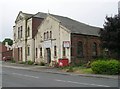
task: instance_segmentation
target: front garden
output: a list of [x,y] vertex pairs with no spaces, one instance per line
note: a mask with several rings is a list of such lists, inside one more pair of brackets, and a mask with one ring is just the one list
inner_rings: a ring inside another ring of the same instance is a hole
[[[95,59],[95,60],[90,62],[90,61],[86,64],[82,63],[84,64],[76,65],[71,65],[64,67],[54,66],[60,69],[61,71],[66,72],[71,72],[79,74],[99,74],[112,75],[116,75],[120,74],[120,61],[116,60],[117,59],[103,58],[98,58],[100,59]],[[38,63],[40,64],[35,64],[35,63],[31,61],[28,61],[24,62],[17,62],[20,64],[32,65],[45,66],[45,63],[43,62]],[[12,60],[11,61],[12,63],[16,63],[16,61]]]
[[89,63],[78,66],[72,66],[64,67],[60,68],[61,70],[67,72],[71,72],[83,74],[101,74],[112,75],[116,75],[120,74],[120,61],[113,59],[109,59],[105,58],[107,59],[100,58],[102,59],[97,59]]

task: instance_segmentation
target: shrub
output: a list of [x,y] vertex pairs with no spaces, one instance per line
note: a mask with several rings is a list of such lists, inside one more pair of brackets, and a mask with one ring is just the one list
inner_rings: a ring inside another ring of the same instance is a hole
[[72,66],[69,66],[67,72],[73,72],[74,71]]
[[34,62],[30,60],[26,62],[28,63],[27,64],[31,65],[35,63]]
[[40,66],[45,66],[45,63],[44,62],[40,62]]
[[17,62],[16,61],[12,59],[11,62],[13,63]]
[[116,60],[97,60],[93,62],[92,61],[91,67],[94,73],[101,74],[119,74],[120,72],[120,62]]
[[22,61],[23,62],[19,62],[19,64],[26,64],[26,62]]

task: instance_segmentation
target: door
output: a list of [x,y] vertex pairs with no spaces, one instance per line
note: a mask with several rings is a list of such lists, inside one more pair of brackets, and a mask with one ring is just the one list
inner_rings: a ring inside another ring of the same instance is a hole
[[50,48],[47,48],[47,63],[50,64],[51,60],[51,53]]

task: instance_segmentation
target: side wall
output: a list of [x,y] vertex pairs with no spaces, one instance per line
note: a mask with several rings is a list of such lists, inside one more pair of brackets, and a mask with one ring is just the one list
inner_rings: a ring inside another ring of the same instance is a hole
[[[100,46],[101,42],[100,43],[99,37],[91,36],[76,34],[71,34],[71,59],[73,63],[88,62],[90,60],[94,59],[93,55],[92,52],[93,54],[92,47],[93,43],[96,43],[97,45],[97,56],[100,56],[101,54],[101,50]],[[77,52],[78,46],[77,45],[79,41],[83,43],[83,57],[79,57]]]

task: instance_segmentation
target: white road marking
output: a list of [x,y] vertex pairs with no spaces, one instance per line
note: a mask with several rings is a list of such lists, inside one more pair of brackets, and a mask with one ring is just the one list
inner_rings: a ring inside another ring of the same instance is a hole
[[28,75],[21,74],[17,73],[13,73],[11,74],[22,76],[28,77],[37,78],[38,80],[39,77]]
[[30,69],[28,68],[22,67],[10,66],[2,66],[5,67],[18,69]]
[[67,81],[63,80],[55,79],[55,81],[63,82],[70,83],[78,84],[87,85],[95,86],[104,87],[109,87],[111,86],[104,85],[92,84],[87,83],[83,83],[71,81]]

